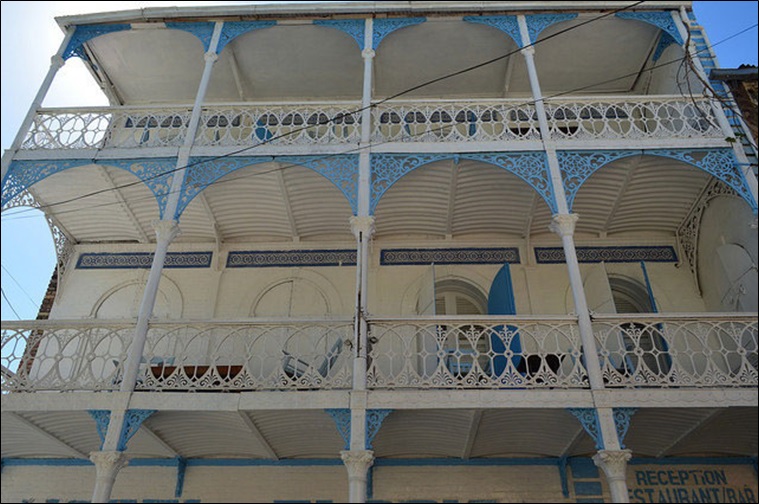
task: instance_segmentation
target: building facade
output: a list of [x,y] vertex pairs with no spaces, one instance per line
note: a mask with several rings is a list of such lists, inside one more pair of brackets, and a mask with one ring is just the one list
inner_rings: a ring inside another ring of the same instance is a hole
[[[58,251],[55,297],[46,320],[2,322],[2,500],[38,502],[757,502],[757,217],[756,140],[708,76],[717,61],[689,2],[404,2],[400,1],[145,9],[57,18],[65,37],[15,142],[2,158],[2,210],[23,206],[45,210]],[[71,58],[81,58],[108,98],[109,107],[44,109],[42,102],[59,69]]]

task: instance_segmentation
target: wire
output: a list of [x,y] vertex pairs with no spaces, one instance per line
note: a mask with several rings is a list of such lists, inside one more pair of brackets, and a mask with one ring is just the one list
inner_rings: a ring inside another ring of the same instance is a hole
[[5,272],[9,275],[12,280],[21,290],[26,296],[32,304],[32,306],[37,310],[38,306],[32,298],[24,288],[15,278],[11,273],[4,265],[0,264],[0,265]]
[[15,309],[10,301],[6,295],[4,289],[3,290],[0,286],[0,294],[1,292],[3,298],[16,316],[18,320],[21,320],[21,318],[17,311]]
[[[587,20],[554,33],[526,46],[463,69],[431,80],[406,89],[400,92],[348,113],[342,113],[331,118],[325,123],[332,123],[340,119],[360,113],[367,109],[373,108],[386,102],[427,86],[471,71],[488,65],[511,56],[528,47],[533,47],[538,44],[546,41],[570,31],[645,3],[646,0],[640,0],[628,5],[612,10],[594,18]],[[287,133],[273,137],[253,146],[249,146],[227,154],[178,167],[152,176],[119,186],[95,191],[66,200],[38,207],[43,210],[57,205],[61,205],[103,193],[143,183],[153,179],[162,177],[193,166],[197,164],[229,157],[254,149],[278,139],[299,133],[312,127],[312,124],[304,127],[295,129]]]

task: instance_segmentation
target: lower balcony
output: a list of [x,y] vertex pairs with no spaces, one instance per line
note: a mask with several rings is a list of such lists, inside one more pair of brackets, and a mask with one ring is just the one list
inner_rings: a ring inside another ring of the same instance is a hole
[[[476,318],[442,317],[378,318],[369,319],[367,385],[370,390],[431,389],[589,389],[585,352],[576,318],[568,316],[481,316]],[[350,390],[353,382],[353,322],[349,320],[256,320],[238,321],[167,321],[151,322],[136,385],[137,391],[160,392],[214,391],[218,392]],[[757,314],[724,313],[706,314],[594,315],[593,326],[603,382],[607,388],[716,388],[754,387],[758,386]],[[120,387],[134,328],[133,321],[84,320],[2,322],[2,392],[83,391],[117,391]]]

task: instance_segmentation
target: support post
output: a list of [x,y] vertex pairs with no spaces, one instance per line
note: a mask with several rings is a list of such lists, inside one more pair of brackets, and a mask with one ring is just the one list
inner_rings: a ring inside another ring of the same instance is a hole
[[367,299],[366,292],[368,280],[368,245],[374,231],[374,218],[370,216],[353,216],[350,221],[352,230],[357,241],[357,274],[356,297],[356,311],[354,333],[354,361],[353,390],[366,390],[367,381],[366,374],[368,366],[368,324],[366,318]]
[[374,461],[373,451],[369,450],[346,450],[341,452],[341,457],[345,465],[348,472],[349,486],[349,503],[366,503],[367,481],[368,471]]
[[594,463],[604,472],[611,494],[612,502],[617,503],[630,503],[626,480],[627,464],[631,457],[631,450],[625,449],[623,450],[600,450],[593,457]]
[[128,456],[124,453],[120,451],[100,451],[90,453],[90,460],[94,463],[96,471],[96,481],[91,502],[96,503],[105,503],[109,502],[113,486],[117,475],[120,470],[128,464]]

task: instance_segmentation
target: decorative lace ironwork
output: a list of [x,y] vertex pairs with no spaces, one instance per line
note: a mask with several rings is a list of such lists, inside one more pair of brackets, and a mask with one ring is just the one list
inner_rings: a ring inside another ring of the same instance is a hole
[[99,450],[102,450],[110,420],[110,410],[88,410],[88,412],[93,419],[95,419],[97,432],[100,438],[101,442]]
[[165,23],[167,28],[185,31],[197,37],[203,45],[204,51],[208,51],[210,46],[211,41],[215,24],[210,22],[170,22]]
[[43,161],[17,160],[12,161],[10,165],[3,184],[2,193],[2,208],[6,209],[6,204],[23,191],[28,189],[36,183],[51,175],[67,169],[86,165],[93,164],[93,160],[79,159],[72,159],[68,160],[47,160]]
[[568,411],[574,415],[580,422],[585,430],[592,438],[595,442],[595,448],[599,450],[605,449],[601,434],[598,416],[596,410],[593,408],[569,408]]
[[237,37],[251,31],[271,27],[276,25],[276,21],[238,21],[236,22],[224,22],[216,51],[217,55],[221,53],[225,46]]
[[377,154],[372,156],[372,170],[370,212],[373,213],[376,206],[384,193],[395,183],[406,174],[423,165],[447,159],[460,158],[479,161],[497,166],[506,170],[517,176],[527,183],[541,195],[554,214],[558,211],[548,173],[547,159],[545,152],[513,152],[509,153],[484,153],[448,154]]
[[641,12],[637,11],[633,12],[628,11],[626,12],[618,12],[614,16],[624,19],[628,19],[640,21],[650,24],[659,28],[673,38],[679,45],[683,45],[684,42],[675,23],[671,13],[668,11],[645,11]]
[[145,420],[157,411],[155,410],[131,409],[126,412],[124,418],[124,422],[117,448],[118,451],[124,451],[128,442],[135,434]]
[[467,16],[463,18],[466,22],[483,24],[497,29],[505,33],[512,38],[519,48],[523,47],[521,40],[521,36],[519,27],[517,17],[512,15],[506,15],[504,16]]
[[613,416],[620,446],[623,450],[625,447],[623,441],[629,428],[631,416],[637,411],[637,408],[613,408]]
[[75,56],[85,60],[89,59],[84,51],[84,43],[101,35],[131,29],[131,24],[109,24],[107,25],[81,25],[77,26],[74,33],[62,55],[63,59],[66,60]]
[[341,408],[339,409],[326,409],[325,412],[331,416],[335,422],[338,432],[344,440],[344,449],[346,450],[350,449],[351,425],[351,410],[347,408]]
[[670,34],[666,32],[662,32],[656,48],[653,55],[652,60],[654,62],[658,61],[666,48],[673,43],[677,43],[674,39]]
[[358,19],[348,19],[344,20],[315,20],[313,23],[314,25],[330,27],[342,31],[352,37],[358,44],[360,50],[364,50],[364,20]]
[[552,25],[561,22],[570,20],[575,18],[579,15],[576,13],[568,13],[564,14],[541,14],[527,15],[525,16],[531,45],[537,41],[539,35],[543,30]]
[[368,451],[372,449],[372,442],[380,428],[384,419],[394,410],[388,409],[370,409],[366,411],[366,440],[365,447]]
[[332,182],[343,194],[347,199],[355,216],[357,212],[359,155],[331,155],[329,156],[285,156],[277,158],[277,160],[286,163],[291,163],[300,165],[310,169],[320,174]]
[[109,160],[97,163],[116,167],[126,170],[138,177],[153,193],[158,203],[161,218],[163,218],[170,190],[173,175],[176,171],[177,158],[144,158],[140,159]]
[[578,191],[582,185],[591,175],[604,166],[612,162],[625,157],[640,154],[640,151],[631,151],[617,150],[615,151],[557,151],[557,156],[562,174],[564,188],[569,209],[571,211],[574,199]]
[[373,40],[372,49],[376,50],[382,40],[388,35],[394,31],[410,26],[420,24],[427,20],[423,16],[418,18],[396,18],[374,19],[373,24]]

